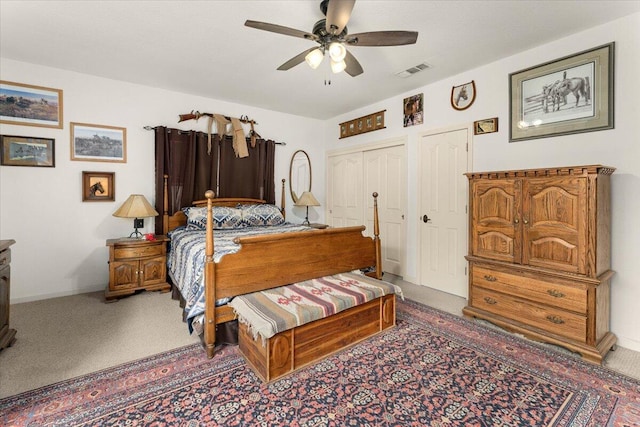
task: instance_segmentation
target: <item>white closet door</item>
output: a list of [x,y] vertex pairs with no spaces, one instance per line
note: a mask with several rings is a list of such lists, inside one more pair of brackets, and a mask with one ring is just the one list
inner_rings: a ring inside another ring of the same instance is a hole
[[331,226],[336,227],[355,226],[364,224],[364,218],[362,172],[362,152],[353,153],[333,156],[329,157],[328,166],[328,185],[327,200],[328,206],[327,223]]
[[404,276],[406,244],[405,212],[406,206],[406,158],[404,145],[364,151],[364,194],[366,210],[366,235],[373,236],[373,191],[378,193],[378,204],[380,231],[382,246],[383,271],[400,276]]
[[468,201],[468,182],[464,174],[468,169],[468,156],[467,149],[469,130],[465,128],[423,136],[419,145],[420,196],[419,200],[420,240],[420,284],[466,298],[468,292],[465,256],[467,252],[467,229],[468,219],[466,210]]

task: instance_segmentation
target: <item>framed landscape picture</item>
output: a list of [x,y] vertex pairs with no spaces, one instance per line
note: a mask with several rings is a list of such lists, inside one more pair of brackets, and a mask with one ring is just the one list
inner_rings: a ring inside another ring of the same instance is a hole
[[62,129],[63,125],[63,94],[62,90],[38,86],[0,80],[0,123],[56,128]]
[[82,161],[117,162],[126,163],[126,128],[71,122],[71,160]]
[[614,42],[598,47],[509,74],[510,96],[510,142],[608,129],[614,128]]
[[48,138],[42,138],[18,136],[0,135],[0,164],[7,166],[25,166],[48,167],[55,167],[55,140]]

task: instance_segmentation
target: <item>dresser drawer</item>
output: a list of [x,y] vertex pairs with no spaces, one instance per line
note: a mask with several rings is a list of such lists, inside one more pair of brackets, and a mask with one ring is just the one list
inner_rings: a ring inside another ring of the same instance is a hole
[[542,329],[551,333],[579,341],[584,342],[586,338],[587,326],[587,317],[577,314],[568,312],[551,307],[541,305],[478,287],[472,287],[470,298],[471,306],[532,326]]
[[162,255],[164,254],[165,246],[164,242],[156,245],[145,245],[137,247],[115,247],[114,252],[114,256],[116,260],[134,258],[138,258]]
[[587,314],[587,292],[586,288],[548,281],[499,271],[473,265],[472,270],[472,285],[478,286],[510,295],[529,299],[539,303],[583,314]]

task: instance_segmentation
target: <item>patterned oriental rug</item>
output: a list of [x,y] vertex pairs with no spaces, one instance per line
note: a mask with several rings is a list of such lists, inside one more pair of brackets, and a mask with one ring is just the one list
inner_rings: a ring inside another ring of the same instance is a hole
[[243,360],[236,347],[225,347],[210,361],[198,345],[189,346],[27,392],[0,400],[0,426],[126,426],[426,426],[640,426],[640,382],[558,351],[550,350],[495,329],[412,302],[398,302],[398,326],[268,385],[261,382]]

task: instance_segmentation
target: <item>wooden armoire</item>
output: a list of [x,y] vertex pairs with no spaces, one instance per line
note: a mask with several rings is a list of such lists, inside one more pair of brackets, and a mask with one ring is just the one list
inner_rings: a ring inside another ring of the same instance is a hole
[[463,310],[464,315],[483,319],[533,339],[562,346],[580,354],[586,360],[600,364],[617,339],[609,330],[610,306],[610,281],[614,273],[610,269],[610,177],[615,168],[597,165],[537,169],[468,173],[470,202],[469,251],[467,258],[470,267],[468,304]]

